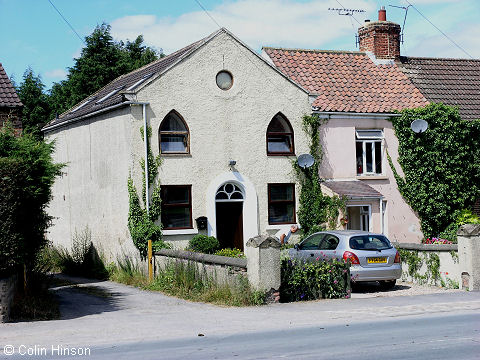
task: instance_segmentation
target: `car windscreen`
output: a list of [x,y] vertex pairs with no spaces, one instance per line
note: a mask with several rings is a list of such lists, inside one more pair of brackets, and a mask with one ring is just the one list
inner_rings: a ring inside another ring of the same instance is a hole
[[349,243],[351,249],[360,250],[384,250],[392,248],[390,242],[385,236],[379,235],[367,234],[369,235],[362,235],[354,236],[350,238]]

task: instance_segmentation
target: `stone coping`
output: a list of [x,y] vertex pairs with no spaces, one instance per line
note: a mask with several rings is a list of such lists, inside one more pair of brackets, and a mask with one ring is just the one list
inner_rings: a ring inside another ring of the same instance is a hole
[[394,246],[398,249],[412,250],[425,251],[449,251],[447,252],[454,251],[458,251],[458,245],[456,244],[427,244],[407,243],[393,243]]
[[458,230],[457,235],[462,236],[479,236],[480,234],[480,224],[467,224],[460,226]]
[[155,252],[154,255],[159,256],[163,256],[182,259],[191,260],[203,263],[210,264],[223,265],[236,267],[243,268],[247,269],[247,258],[236,258],[214,255],[182,250],[164,249],[160,250]]

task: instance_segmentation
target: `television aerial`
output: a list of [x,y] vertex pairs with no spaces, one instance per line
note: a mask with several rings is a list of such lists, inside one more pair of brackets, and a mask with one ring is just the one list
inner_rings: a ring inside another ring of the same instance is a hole
[[311,167],[314,163],[314,159],[312,155],[308,154],[302,154],[298,156],[297,161],[299,166],[304,169]]
[[425,120],[421,119],[415,119],[411,124],[410,126],[413,132],[417,133],[417,134],[425,132],[428,128],[428,124]]

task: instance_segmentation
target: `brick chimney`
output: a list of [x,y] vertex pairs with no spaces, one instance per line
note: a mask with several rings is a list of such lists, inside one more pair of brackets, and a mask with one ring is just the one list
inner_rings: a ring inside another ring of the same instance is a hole
[[372,22],[366,21],[364,25],[358,29],[359,47],[360,51],[372,52],[377,59],[394,59],[400,57],[400,35],[401,29],[400,25],[386,20],[386,11],[384,5],[378,12],[378,21]]

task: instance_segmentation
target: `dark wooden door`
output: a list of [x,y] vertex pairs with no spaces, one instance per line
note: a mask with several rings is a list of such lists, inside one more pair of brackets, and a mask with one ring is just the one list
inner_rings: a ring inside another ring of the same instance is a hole
[[243,251],[244,250],[243,245],[243,202],[216,202],[216,215],[217,237],[222,248],[237,248]]

